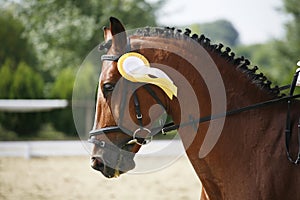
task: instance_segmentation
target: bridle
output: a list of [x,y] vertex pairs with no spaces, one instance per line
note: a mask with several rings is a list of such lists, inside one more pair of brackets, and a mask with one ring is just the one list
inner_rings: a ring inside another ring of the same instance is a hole
[[[118,124],[119,125],[115,126],[106,127],[95,130],[90,131],[90,138],[94,136],[116,132],[123,132],[132,137],[132,140],[128,142],[129,144],[133,142],[138,143],[136,144],[143,145],[147,144],[152,141],[153,136],[160,132],[159,127],[154,128],[150,130],[144,126],[143,120],[143,116],[141,112],[141,108],[139,99],[136,91],[133,91],[133,99],[135,111],[135,116],[137,120],[139,127],[134,131],[130,130],[124,126],[122,126],[122,122],[124,117],[124,113],[126,101],[127,92],[126,88],[122,93],[122,99],[120,107],[120,115],[119,119]],[[165,110],[166,110],[166,108],[155,92],[149,85],[144,85],[142,86],[154,100]],[[148,137],[144,138],[138,136],[140,131],[144,131],[148,132],[147,136]],[[124,79],[123,79],[125,87],[128,87],[128,84],[133,84],[128,81]],[[88,140],[91,142],[94,143],[94,139],[93,138]],[[101,143],[104,144],[104,141]]]
[[[151,142],[154,135],[158,134],[160,132],[161,128],[158,127],[150,129],[144,127],[143,116],[141,112],[141,108],[139,99],[136,91],[132,92],[134,106],[135,110],[135,116],[139,126],[136,130],[133,131],[128,129],[124,126],[122,126],[122,122],[124,117],[124,112],[127,100],[128,86],[131,84],[135,84],[123,78],[124,88],[125,88],[122,93],[122,98],[119,111],[120,111],[120,115],[119,120],[117,126],[113,126],[101,128],[96,130],[89,131],[89,142],[94,144],[102,148],[119,149],[119,148],[112,144],[107,143],[104,141],[97,140],[94,136],[111,133],[116,132],[121,132],[131,136],[133,138],[122,147],[124,147],[127,145],[133,144],[135,143],[139,145],[143,145],[147,144]],[[161,106],[163,110],[167,110],[165,106],[156,93],[148,84],[142,86],[148,93],[156,102],[157,104]],[[101,61],[110,61],[117,62],[122,55],[101,55]],[[131,51],[130,41],[128,37],[127,42],[126,53]],[[100,51],[103,48],[109,48],[111,44],[109,41],[108,44],[105,44],[99,47]],[[146,132],[148,136],[144,137],[139,137],[139,132]]]
[[[191,119],[189,121],[178,124],[171,123],[167,123],[159,127],[156,127],[151,130],[143,126],[143,116],[140,109],[140,103],[135,90],[133,93],[133,99],[135,110],[136,118],[139,124],[139,128],[134,131],[132,131],[122,126],[121,123],[124,116],[124,110],[126,102],[126,90],[123,90],[122,99],[120,109],[120,117],[118,125],[114,126],[106,127],[90,131],[88,141],[96,145],[101,148],[107,148],[121,153],[125,151],[121,150],[124,146],[129,145],[135,143],[139,145],[143,145],[147,144],[152,141],[153,136],[160,133],[164,135],[168,132],[176,130],[180,127],[191,126],[205,122],[221,118],[228,116],[238,114],[247,111],[264,107],[283,102],[287,102],[287,114],[286,121],[285,140],[287,157],[289,161],[296,165],[300,164],[300,117],[298,124],[298,154],[296,159],[292,159],[290,152],[290,143],[292,131],[292,124],[290,116],[290,112],[292,100],[299,98],[300,94],[294,95],[294,92],[298,76],[299,76],[299,71],[295,73],[294,78],[291,85],[283,86],[284,89],[290,88],[289,95],[279,98],[273,99],[255,104],[227,111],[223,113],[202,117],[198,119],[189,118]],[[116,146],[112,144],[106,143],[105,141],[97,140],[94,136],[106,134],[115,132],[122,132],[129,135],[133,138],[128,142],[121,148]],[[159,105],[165,110],[167,109],[155,92],[148,84],[142,86]],[[117,62],[122,55],[101,55],[101,61],[110,61]],[[148,132],[147,137],[138,137],[138,133],[142,131]],[[131,51],[130,42],[128,37],[127,42],[126,53]],[[99,49],[101,50],[109,48],[111,44],[100,45]],[[137,84],[131,82],[124,79],[125,85],[132,84]]]

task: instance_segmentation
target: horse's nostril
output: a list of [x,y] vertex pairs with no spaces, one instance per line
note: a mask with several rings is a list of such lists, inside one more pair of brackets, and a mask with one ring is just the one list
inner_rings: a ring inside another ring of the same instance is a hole
[[105,170],[104,169],[104,162],[100,159],[102,158],[96,157],[92,157],[91,160],[91,167],[96,170],[101,171]]

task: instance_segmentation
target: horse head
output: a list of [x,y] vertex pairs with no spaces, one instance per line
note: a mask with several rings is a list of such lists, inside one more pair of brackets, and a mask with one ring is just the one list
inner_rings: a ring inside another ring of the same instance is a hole
[[[113,177],[117,177],[121,174],[127,172],[135,167],[134,157],[142,145],[150,141],[155,132],[150,128],[152,119],[157,118],[163,113],[165,113],[168,103],[164,93],[156,86],[129,81],[123,77],[118,69],[118,63],[121,56],[130,51],[131,45],[128,37],[122,24],[117,18],[110,17],[110,28],[104,27],[105,44],[99,48],[107,48],[107,54],[102,57],[102,69],[99,80],[94,127],[90,134],[90,142],[94,143],[91,159],[91,166],[96,170],[101,171],[103,175],[109,178]],[[141,106],[140,99],[143,99]]]

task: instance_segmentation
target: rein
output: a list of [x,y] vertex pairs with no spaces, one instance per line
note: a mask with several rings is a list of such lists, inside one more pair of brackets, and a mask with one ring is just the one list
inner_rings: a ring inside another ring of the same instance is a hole
[[[286,137],[285,140],[287,157],[289,161],[296,165],[300,164],[300,117],[298,124],[298,154],[295,160],[291,157],[290,150],[290,143],[292,131],[292,124],[290,116],[291,101],[300,97],[300,94],[293,95],[299,73],[299,71],[295,73],[293,81],[291,85],[285,86],[282,88],[286,89],[290,88],[289,96],[286,96],[279,98],[266,101],[243,107],[227,111],[223,113],[202,117],[196,120],[192,118],[190,121],[178,124],[175,124],[172,122],[164,125],[163,128],[159,127],[152,128],[152,131],[144,127],[143,128],[142,115],[140,109],[140,103],[137,96],[136,92],[133,92],[134,105],[136,114],[136,117],[139,124],[139,128],[134,131],[131,131],[120,125],[120,122],[123,117],[123,111],[125,106],[126,100],[122,100],[121,105],[121,110],[120,119],[118,125],[114,126],[106,127],[90,131],[88,141],[102,148],[116,149],[119,148],[112,144],[108,144],[103,141],[97,140],[94,136],[116,132],[122,132],[133,137],[126,145],[135,143],[141,145],[147,144],[152,141],[153,136],[160,133],[164,135],[168,132],[176,130],[181,127],[189,126],[206,122],[237,114],[247,111],[256,109],[283,102],[287,102],[288,107],[287,108],[286,129],[285,130]],[[141,86],[151,95],[162,108],[166,108],[165,107],[154,91],[147,85]],[[117,62],[122,55],[102,55],[101,58],[102,61],[110,61]],[[141,131],[145,131],[148,132],[147,138],[139,137],[137,133]],[[127,40],[127,52],[131,51],[129,37]],[[126,90],[122,95],[126,97]]]
[[187,126],[192,125],[197,123],[201,123],[217,119],[232,115],[238,114],[247,111],[252,110],[270,105],[286,101],[291,101],[289,100],[295,99],[300,97],[300,94],[297,95],[289,96],[288,96],[276,99],[273,99],[268,101],[262,102],[248,106],[232,110],[223,113],[207,116],[203,117],[196,120],[192,120],[188,122],[184,123],[182,123],[179,125],[175,125],[175,124],[164,127],[161,132],[164,134],[164,133],[177,129],[181,126]]

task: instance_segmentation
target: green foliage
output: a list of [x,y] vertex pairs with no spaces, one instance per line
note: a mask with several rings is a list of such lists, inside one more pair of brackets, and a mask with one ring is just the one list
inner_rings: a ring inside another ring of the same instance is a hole
[[42,77],[37,73],[32,70],[29,66],[22,62],[18,65],[17,69],[14,74],[13,79],[10,90],[9,98],[14,99],[36,99],[43,98],[43,91],[44,83]]
[[[0,86],[1,90],[0,95],[0,99],[19,98],[43,98],[43,85],[44,83],[41,76],[36,72],[37,66],[36,58],[34,49],[27,38],[23,34],[25,29],[20,20],[13,16],[12,12],[9,9],[5,10],[1,7],[0,18],[0,78]],[[16,134],[25,136],[26,135],[35,135],[40,126],[42,121],[41,114],[33,113],[2,113],[0,115],[0,123],[5,131],[0,137],[5,140],[17,138]]]
[[262,72],[266,73],[270,78],[274,82],[280,85],[290,84],[292,80],[294,74],[297,67],[296,64],[300,59],[300,1],[296,0],[283,0],[284,4],[284,10],[289,17],[289,20],[286,24],[286,33],[285,38],[280,40],[276,40],[270,41],[264,44],[255,45],[251,45],[246,47],[241,47],[237,48],[238,55],[243,55],[251,59],[252,63],[259,66]]
[[275,61],[274,56],[275,58],[276,52],[274,51],[275,45],[275,41],[271,41],[264,44],[242,45],[235,48],[235,53],[237,53],[237,56],[243,56],[246,58],[251,60],[251,63],[254,67],[255,65],[259,67],[259,72],[256,73],[258,73],[262,72],[263,73],[276,85],[281,85],[286,84],[282,78],[282,74],[285,73],[279,69],[274,68],[273,64]]
[[49,120],[57,131],[62,132],[68,136],[76,137],[77,135],[77,133],[75,125],[73,119],[72,111],[71,107],[66,108],[61,110],[54,110],[49,113]]
[[230,22],[226,20],[218,20],[213,23],[208,23],[203,25],[201,29],[202,29],[204,33],[206,33],[213,38],[216,38],[219,42],[223,42],[228,45],[230,46],[234,46],[238,44],[238,39],[239,35],[237,30],[234,27],[231,22]]
[[92,63],[88,62],[84,62],[82,66],[78,72],[76,85],[74,87],[74,98],[77,100],[91,100],[91,97],[95,97],[96,93],[96,92],[100,70],[95,69],[95,68]]
[[74,70],[71,68],[65,68],[67,69],[63,69],[57,77],[53,85],[51,92],[51,98],[53,98],[66,99],[71,100],[75,76]]
[[[24,98],[43,98],[43,81],[40,75],[33,71],[29,66],[24,63],[20,63],[17,68],[14,72],[9,61],[6,61],[4,65],[0,68],[0,77],[3,77],[0,82],[0,86],[2,91],[2,86],[4,92],[1,91],[1,97],[6,99],[11,98],[17,99]],[[38,113],[1,113],[0,118],[0,122],[5,129],[11,130],[15,132],[19,135],[34,135],[39,129],[41,125],[42,121],[42,114]]]
[[[66,99],[71,100],[72,98],[72,94],[75,76],[74,75],[74,70],[71,68],[66,68],[61,71],[61,72],[57,77],[52,88],[51,93],[51,98],[62,99]],[[72,112],[71,107],[61,110],[57,110],[53,111],[49,114],[50,118],[50,120],[53,124],[54,128],[59,131],[63,132],[68,135],[72,136],[76,136],[76,129],[73,120]]]
[[201,25],[194,23],[196,24],[192,24],[188,27],[190,27],[192,33],[200,34],[201,32],[200,25],[201,27]]
[[[61,98],[71,100],[73,87],[75,70],[80,64],[85,56],[98,44],[103,41],[103,33],[101,29],[103,25],[107,25],[110,16],[115,16],[121,19],[128,29],[148,25],[153,26],[156,24],[155,17],[155,13],[163,1],[161,0],[154,4],[150,4],[144,0],[114,0],[110,1],[100,0],[89,0],[85,1],[77,0],[39,0],[5,1],[0,0],[3,6],[0,15],[0,67],[0,76],[1,74],[0,85],[1,90],[0,98],[42,98],[45,96],[49,98]],[[27,114],[23,113],[1,113],[0,120],[5,128],[16,131],[19,134],[23,133],[35,135],[41,124],[40,114],[32,113]],[[71,109],[53,111],[49,115],[54,127],[59,130],[72,135],[75,131]],[[95,96],[95,84],[89,85],[90,80],[83,80],[81,86],[82,92],[79,92],[86,97],[91,95]],[[42,79],[35,71],[42,72]],[[46,82],[46,88],[42,83]]]
[[60,140],[69,139],[71,138],[67,138],[63,132],[60,132],[54,129],[51,124],[44,124],[41,128],[37,135],[37,138],[40,140]]
[[45,73],[53,77],[57,76],[62,68],[71,64],[78,64],[81,60],[80,51],[91,38],[96,28],[94,19],[80,15],[80,9],[74,6],[70,0],[63,5],[61,4],[65,1],[42,1],[28,0],[23,2],[22,1],[20,17],[26,26],[26,34],[30,39],[37,51],[37,56],[43,67],[41,70]]
[[76,123],[77,130],[80,134],[88,132],[92,127],[93,120],[96,102],[99,77],[100,71],[101,73],[101,68],[96,64],[99,59],[99,54],[94,49],[91,53],[83,63],[80,69],[77,74],[76,81],[74,85],[73,96],[72,102],[74,110],[73,111],[74,120]]
[[40,113],[1,113],[0,120],[0,122],[5,129],[15,132],[19,136],[24,137],[24,138],[28,136],[36,136],[37,132],[40,128],[42,124],[43,120],[43,115]]
[[2,99],[9,98],[10,90],[12,83],[13,79],[12,66],[11,61],[8,59],[7,59],[0,69],[0,78],[1,76],[0,82],[0,86],[1,90],[0,95],[0,99]]
[[1,89],[0,98],[5,99],[22,99],[39,98],[43,98],[43,91],[44,83],[42,77],[37,73],[33,71],[31,67],[26,64],[22,62],[18,65],[16,70],[13,70],[13,66],[9,60],[5,60],[7,61],[1,66],[0,71],[0,77],[2,77],[0,80],[0,85]]
[[235,28],[232,23],[226,20],[216,20],[216,21],[209,23],[205,23],[197,25],[198,24],[193,24],[192,26],[192,30],[199,34],[201,32],[197,32],[200,31],[215,42],[220,42],[225,44],[226,45],[231,46],[235,46],[238,44],[239,40],[239,34],[237,30]]
[[1,126],[1,123],[0,126],[0,141],[8,141],[17,140],[18,138],[17,134],[15,132],[8,130],[7,130]]
[[0,9],[0,47],[0,66],[4,64],[5,60],[9,60],[15,69],[18,63],[22,61],[27,63],[33,67],[36,67],[36,60],[35,53],[34,49],[27,39],[23,34],[25,28],[22,24],[19,19],[15,18],[10,12],[6,10]]
[[273,63],[275,68],[280,70],[282,78],[286,82],[290,83],[295,72],[296,68],[296,64],[299,59],[300,61],[300,1],[296,0],[283,0],[284,4],[284,11],[289,15],[290,19],[286,24],[286,34],[285,39],[280,41],[276,41],[276,47],[275,45],[276,54],[274,58],[277,60]]
[[19,6],[19,17],[25,25],[26,35],[30,38],[36,49],[38,59],[43,67],[42,70],[52,78],[58,75],[61,69],[67,66],[73,66],[73,68],[79,66],[82,60],[92,48],[93,48],[103,39],[101,27],[107,23],[110,16],[114,16],[118,17],[124,22],[127,27],[132,27],[148,25],[155,25],[155,18],[154,13],[157,8],[143,0],[134,1],[132,0],[110,0],[112,1],[100,0],[96,1],[92,0],[83,1],[75,0],[24,0]]

